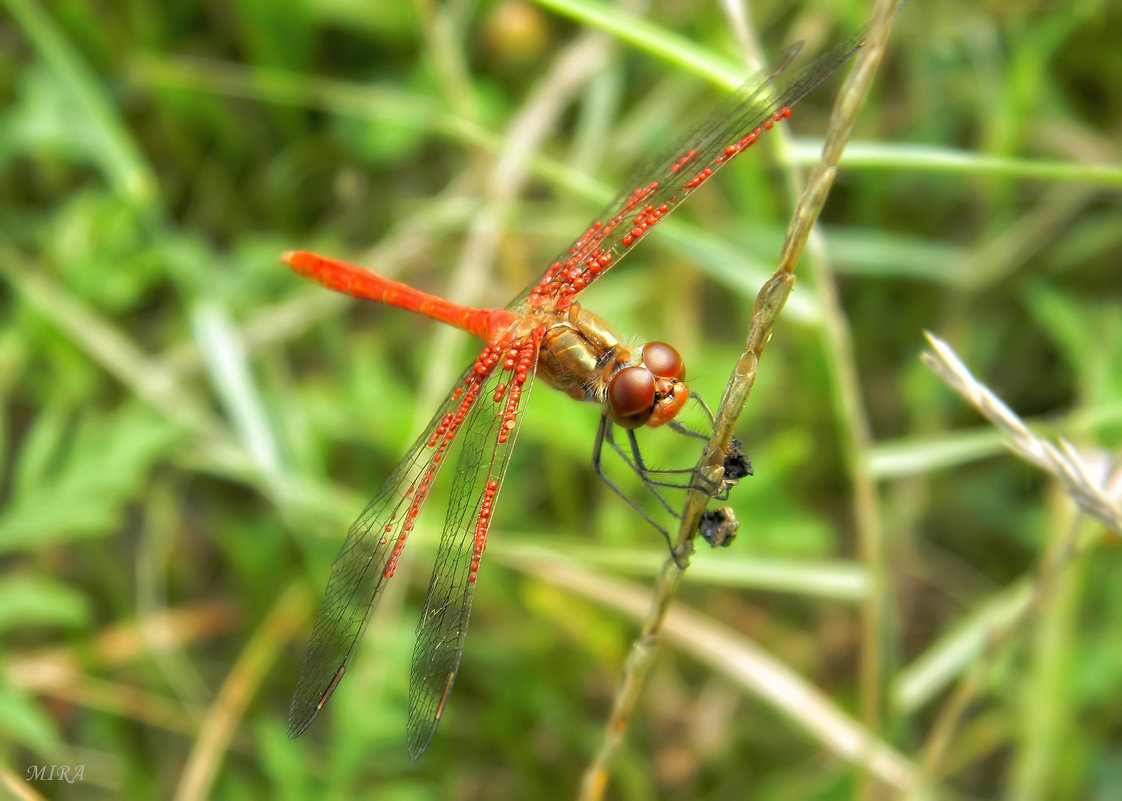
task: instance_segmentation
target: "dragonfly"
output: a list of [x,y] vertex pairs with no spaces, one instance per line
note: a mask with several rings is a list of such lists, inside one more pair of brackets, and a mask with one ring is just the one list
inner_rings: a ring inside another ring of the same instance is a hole
[[[505,476],[535,377],[576,399],[601,406],[601,431],[615,425],[627,431],[672,423],[690,398],[682,355],[668,343],[625,344],[603,319],[580,306],[578,295],[612,268],[709,178],[790,113],[793,105],[841,66],[863,45],[865,29],[846,39],[797,72],[785,72],[803,44],[790,46],[772,68],[758,73],[716,106],[687,136],[646,167],[530,285],[503,308],[475,308],[450,301],[343,261],[304,251],[290,251],[281,257],[293,270],[331,290],[416,312],[471,333],[486,343],[448,393],[426,427],[351,527],[336,559],[312,631],[289,710],[288,735],[302,735],[340,684],[381,596],[398,569],[399,560],[439,474],[456,444],[459,449],[437,553],[417,631],[411,666],[407,727],[407,753],[415,761],[427,750],[444,713],[459,670],[477,578]],[[715,523],[710,528],[727,531],[729,523]]]

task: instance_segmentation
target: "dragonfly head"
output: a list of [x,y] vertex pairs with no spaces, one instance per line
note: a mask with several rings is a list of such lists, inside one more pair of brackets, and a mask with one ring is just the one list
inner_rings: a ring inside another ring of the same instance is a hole
[[610,379],[604,405],[611,420],[624,428],[634,429],[644,426],[657,427],[673,419],[689,399],[689,392],[685,385],[685,367],[680,354],[671,346],[662,342],[649,342],[643,348],[640,364],[621,368]]

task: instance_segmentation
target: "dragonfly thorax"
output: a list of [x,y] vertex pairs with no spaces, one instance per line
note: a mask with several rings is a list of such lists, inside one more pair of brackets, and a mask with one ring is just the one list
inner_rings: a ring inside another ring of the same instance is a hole
[[574,303],[567,309],[564,319],[551,325],[542,339],[538,360],[539,373],[549,384],[574,398],[603,404],[605,415],[620,426],[633,429],[646,425],[654,427],[672,420],[688,400],[688,389],[684,386],[685,370],[680,354],[671,346],[661,342],[651,342],[639,347],[624,346],[603,319]]

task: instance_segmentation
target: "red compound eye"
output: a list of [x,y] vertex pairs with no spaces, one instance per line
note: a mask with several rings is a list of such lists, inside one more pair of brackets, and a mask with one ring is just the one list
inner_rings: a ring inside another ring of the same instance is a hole
[[650,342],[644,346],[642,354],[642,364],[654,375],[661,378],[668,378],[685,381],[685,368],[682,358],[675,348],[666,343],[660,342]]
[[645,424],[655,400],[655,378],[646,367],[634,366],[622,369],[612,377],[608,390],[608,404],[616,423],[629,428],[637,428]]

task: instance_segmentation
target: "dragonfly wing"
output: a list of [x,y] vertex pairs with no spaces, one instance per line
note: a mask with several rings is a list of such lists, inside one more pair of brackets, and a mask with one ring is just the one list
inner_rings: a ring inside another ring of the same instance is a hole
[[[292,738],[301,734],[316,716],[341,678],[365,630],[369,618],[394,570],[417,513],[443,461],[441,456],[445,449],[430,444],[441,423],[460,403],[453,390],[401,462],[350,528],[346,539],[333,564],[328,584],[315,620],[289,711],[288,733]],[[470,378],[469,370],[457,384],[457,388]]]
[[542,328],[505,365],[520,361],[532,367],[520,378],[517,366],[509,373],[499,370],[483,392],[484,402],[476,405],[466,421],[447,513],[422,616],[418,625],[411,669],[407,739],[410,758],[416,760],[423,754],[434,735],[454,683],[462,655],[477,574],[495,506],[522,419],[521,404],[530,391]]
[[[303,732],[320,711],[341,679],[389,579],[393,577],[401,553],[437,475],[466,420],[489,419],[495,414],[497,387],[502,383],[505,389],[503,401],[508,403],[510,393],[520,398],[536,363],[520,358],[515,368],[507,368],[504,360],[515,344],[489,343],[442,404],[422,434],[349,530],[348,536],[334,562],[325,594],[318,612],[290,706],[288,732],[294,738]],[[536,338],[530,347],[536,357]],[[513,376],[516,369],[521,371],[522,379]],[[497,412],[505,423],[502,407]]]
[[629,186],[594,219],[585,232],[554,260],[542,277],[511,302],[508,309],[566,308],[572,298],[624,257],[647,232],[668,215],[723,165],[752,145],[762,133],[788,114],[790,107],[847,61],[862,44],[868,29],[860,30],[799,71],[792,73],[784,72],[801,47],[801,43],[792,46],[778,59],[777,64],[754,75],[718,105],[682,139],[636,173]]

